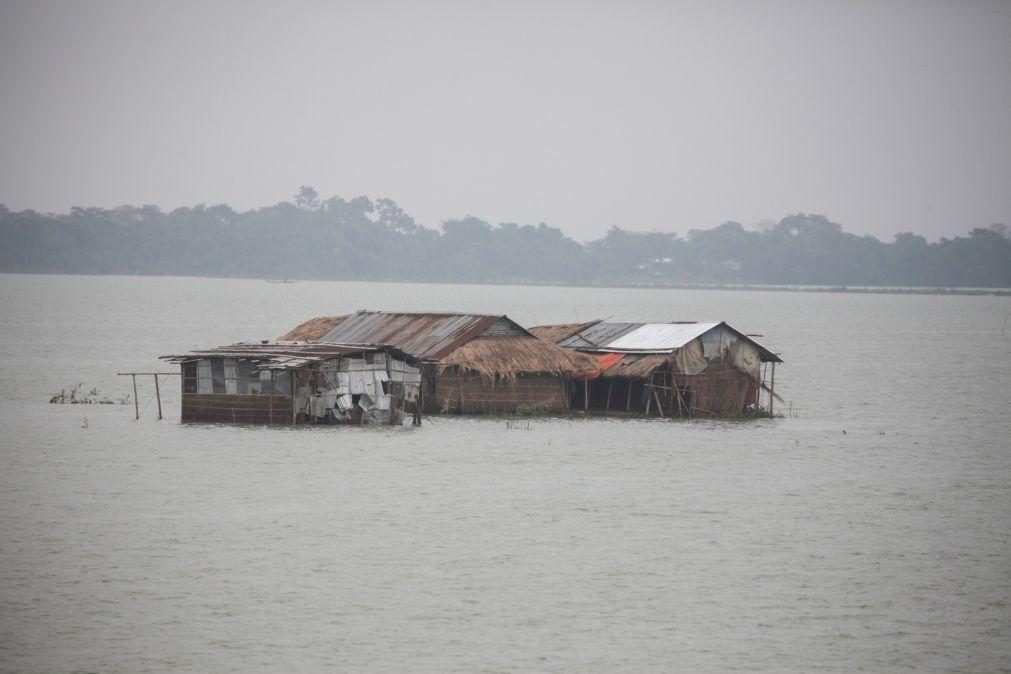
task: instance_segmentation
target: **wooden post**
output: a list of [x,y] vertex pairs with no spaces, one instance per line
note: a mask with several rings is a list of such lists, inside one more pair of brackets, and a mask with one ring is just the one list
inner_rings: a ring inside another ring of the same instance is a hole
[[390,381],[389,383],[390,391],[389,395],[390,397],[390,416],[388,424],[391,426],[396,425],[397,409],[397,398],[394,394],[394,382]]
[[[397,410],[396,405],[397,397],[393,395],[395,391],[403,387],[395,385],[391,375],[392,357],[390,353],[386,351],[385,356],[386,373],[388,381],[390,400],[390,418],[389,425],[396,425],[395,421],[397,416]],[[401,390],[401,405],[403,405],[406,401]]]
[[160,392],[158,374],[155,372],[154,377],[158,410],[158,419],[160,420],[163,418],[160,397]]
[[270,388],[268,399],[268,417],[269,423],[273,423],[273,409],[274,387],[274,370],[270,370],[270,378],[269,382]]
[[[117,376],[131,376],[133,385],[135,414],[135,420],[139,420],[139,402],[137,390],[136,379],[137,375],[151,375],[155,377],[156,396],[158,401],[158,409],[159,419],[163,418],[160,399],[159,376],[165,376],[182,375],[181,371],[177,373],[171,372],[116,372]],[[185,395],[185,380],[181,376],[181,393]]]
[[422,410],[425,406],[425,376],[422,374],[422,381],[418,385],[418,398],[415,399],[415,420],[413,420],[413,424],[420,426],[422,423]]
[[584,379],[584,417],[588,416],[589,402],[589,379],[588,377]]
[[775,394],[774,395],[775,377],[775,372],[776,362],[773,360],[771,368],[770,396],[769,413],[771,417],[773,414]]
[[290,370],[290,380],[292,399],[292,425],[296,425],[297,421],[297,390],[298,378],[295,370]]
[[605,416],[609,411],[612,394],[613,384],[614,382],[612,377],[609,383],[606,403],[605,410]]
[[630,404],[632,395],[632,391],[633,381],[631,378],[626,379],[627,387],[626,412],[630,411]]
[[653,395],[656,400],[658,409],[659,416],[662,418],[665,418],[661,402],[655,386],[653,388]]
[[[647,394],[647,402],[645,412],[645,416],[648,417],[650,413],[651,409],[652,399],[652,395]],[[652,378],[649,383],[643,385],[651,390],[652,390]]]
[[670,396],[670,403],[668,407],[668,414],[672,419],[674,416],[674,407],[677,402],[676,388],[673,370],[668,372],[664,375],[666,379],[668,373],[670,378],[670,385],[671,389],[669,394]]

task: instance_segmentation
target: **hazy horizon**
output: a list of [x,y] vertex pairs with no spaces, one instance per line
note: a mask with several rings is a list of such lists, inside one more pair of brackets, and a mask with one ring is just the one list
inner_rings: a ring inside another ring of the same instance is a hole
[[736,221],[748,226],[800,212],[824,214],[848,231],[890,241],[896,232],[912,231],[936,241],[1011,218],[1011,5],[1005,2],[623,3],[401,3],[103,2],[5,2],[0,5],[0,80],[6,97],[0,132],[0,201],[13,210],[66,212],[72,207],[156,204],[165,211],[206,202],[246,210],[291,199],[300,184],[314,185],[322,197],[388,196],[427,228],[470,214],[490,222],[546,223],[583,242],[598,237],[609,228],[684,232]]

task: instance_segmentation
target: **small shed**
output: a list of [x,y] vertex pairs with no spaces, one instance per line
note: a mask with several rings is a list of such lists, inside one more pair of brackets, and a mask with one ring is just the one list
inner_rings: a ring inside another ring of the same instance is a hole
[[183,354],[160,356],[164,360],[181,365],[182,383],[182,421],[281,424],[322,423],[403,423],[407,411],[413,412],[415,423],[420,421],[419,399],[421,375],[414,358],[393,347],[382,345],[282,342],[236,344]]
[[601,369],[593,357],[542,341],[505,315],[360,311],[346,316],[319,317],[306,322],[286,334],[325,343],[380,343],[394,346],[418,360],[423,376],[422,393],[423,409],[427,412],[475,414],[525,412],[560,413],[570,409],[570,379]]
[[564,348],[594,356],[601,368],[599,375],[590,371],[580,386],[575,386],[570,397],[573,407],[587,412],[620,413],[667,417],[734,417],[772,414],[776,397],[774,390],[775,365],[782,362],[780,357],[747,335],[723,322],[625,323],[593,321],[587,323],[532,327],[531,332]]

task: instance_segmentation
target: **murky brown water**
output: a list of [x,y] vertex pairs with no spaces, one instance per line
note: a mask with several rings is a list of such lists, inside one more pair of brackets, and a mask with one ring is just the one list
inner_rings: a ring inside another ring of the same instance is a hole
[[[0,669],[7,671],[701,671],[1006,670],[1011,659],[1011,416],[1011,342],[1001,329],[1011,305],[1006,298],[837,295],[767,292],[669,291],[318,283],[142,278],[0,276]],[[513,430],[502,420],[431,419],[422,429],[229,427],[179,424],[176,384],[165,391],[166,421],[157,422],[151,384],[141,382],[142,420],[134,422],[132,407],[48,405],[50,394],[79,380],[117,397],[131,392],[115,371],[163,368],[153,356],[253,337],[273,337],[309,316],[361,308],[505,312],[524,324],[601,318],[644,320],[726,319],[784,354],[776,387],[793,405],[793,417],[748,423],[542,419]]]

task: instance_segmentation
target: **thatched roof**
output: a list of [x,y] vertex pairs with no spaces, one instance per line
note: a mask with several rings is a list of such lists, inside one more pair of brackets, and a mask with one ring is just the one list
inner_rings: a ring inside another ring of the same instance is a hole
[[600,322],[600,318],[584,323],[574,323],[536,326],[529,329],[529,331],[539,338],[550,343],[555,344]]
[[649,379],[655,370],[669,362],[670,357],[666,355],[643,355],[627,354],[616,363],[602,373],[602,378],[608,379],[614,378]]
[[466,343],[441,360],[439,367],[440,372],[454,366],[473,371],[488,378],[515,379],[518,375],[541,373],[545,374],[568,375],[600,370],[600,366],[595,358],[573,351],[561,348],[527,336],[511,337],[478,337]]
[[277,341],[316,341],[332,330],[346,319],[347,315],[340,316],[325,316],[313,318],[301,324],[278,338]]

